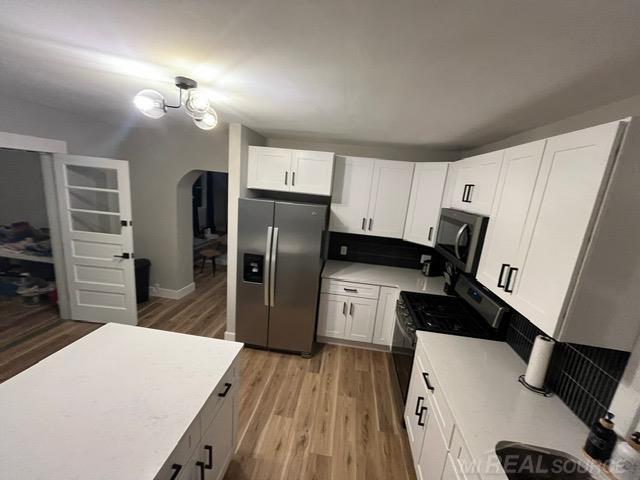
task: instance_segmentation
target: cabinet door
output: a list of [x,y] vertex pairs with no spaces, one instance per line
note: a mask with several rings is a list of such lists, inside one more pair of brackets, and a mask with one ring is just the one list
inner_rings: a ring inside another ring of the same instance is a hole
[[423,377],[424,368],[422,366],[419,357],[415,356],[409,386],[405,407],[404,416],[405,425],[414,462],[417,466],[422,451],[424,435],[430,411],[428,407],[428,392],[424,384]]
[[447,175],[448,163],[436,163],[427,162],[415,164],[415,166],[403,238],[409,241],[433,247],[435,243],[445,183]]
[[[423,445],[419,461],[416,466],[416,471],[418,478],[424,480],[441,479],[443,474],[447,457],[448,448],[442,432],[435,418],[429,413],[423,441]],[[428,410],[433,409],[430,395],[428,401]]]
[[353,297],[349,297],[349,301],[347,325],[345,338],[349,340],[370,343],[372,342],[375,323],[378,300]]
[[490,215],[503,158],[504,151],[498,151],[463,159],[458,166],[456,184],[453,194],[452,203],[454,208],[486,216]]
[[371,189],[375,160],[368,158],[347,157],[337,156],[335,160],[332,198],[329,231],[365,234],[366,220]]
[[291,191],[294,192],[330,196],[331,192],[332,179],[333,175],[334,157],[334,153],[311,151],[294,150],[293,155],[293,159],[291,177]]
[[345,338],[347,319],[349,304],[349,297],[340,295],[328,294],[320,294],[317,334],[320,336],[336,338]]
[[548,139],[533,197],[529,216],[526,222],[523,236],[529,240],[524,242],[510,273],[509,290],[513,290],[510,304],[549,336],[557,337],[560,332],[559,320],[588,237],[590,225],[595,216],[595,209],[599,196],[606,186],[605,178],[618,141],[620,124],[615,122]]
[[504,290],[506,277],[510,266],[514,265],[523,239],[524,227],[531,205],[534,187],[536,183],[546,140],[541,140],[523,145],[506,150],[500,177],[493,206],[477,275],[477,279],[486,287],[502,298],[509,295]]
[[457,472],[457,466],[455,463],[455,459],[450,455],[452,454],[447,454],[447,458],[444,470],[442,475],[441,480],[465,480],[464,477]]
[[373,339],[373,343],[378,345],[391,346],[393,338],[393,334],[395,322],[396,303],[399,297],[400,291],[399,289],[387,287],[381,287],[376,316],[375,326]]
[[278,191],[289,191],[291,187],[292,150],[286,149],[266,147],[249,146],[247,187],[251,188]]
[[376,160],[374,170],[368,213],[366,229],[368,234],[378,236],[394,238],[402,238],[404,229],[414,167],[414,163],[383,160]]

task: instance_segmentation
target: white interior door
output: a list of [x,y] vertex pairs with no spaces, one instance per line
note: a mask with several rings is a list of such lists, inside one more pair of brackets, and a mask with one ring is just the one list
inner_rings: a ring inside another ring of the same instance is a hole
[[54,167],[69,296],[71,319],[103,323],[110,322],[137,324],[137,320],[129,171],[128,162],[119,160],[54,154]]

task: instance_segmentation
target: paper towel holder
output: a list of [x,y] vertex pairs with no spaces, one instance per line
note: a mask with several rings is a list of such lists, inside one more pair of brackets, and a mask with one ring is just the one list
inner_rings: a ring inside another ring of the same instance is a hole
[[552,392],[546,388],[541,389],[528,384],[525,379],[525,375],[524,374],[519,376],[518,381],[525,387],[529,390],[537,394],[545,397],[549,397],[554,396]]

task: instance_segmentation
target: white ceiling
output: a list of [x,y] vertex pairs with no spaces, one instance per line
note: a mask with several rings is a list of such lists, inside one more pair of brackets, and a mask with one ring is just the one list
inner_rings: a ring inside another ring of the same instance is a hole
[[[640,10],[637,0],[187,0],[103,0],[1,0],[0,5],[0,92],[118,123],[137,115],[130,100],[139,89],[151,87],[173,96],[172,77],[179,74],[193,76],[212,91],[222,120],[240,121],[268,136],[455,147],[471,147],[640,92]],[[160,121],[187,121],[183,112],[172,112]],[[140,119],[145,126],[154,121]]]

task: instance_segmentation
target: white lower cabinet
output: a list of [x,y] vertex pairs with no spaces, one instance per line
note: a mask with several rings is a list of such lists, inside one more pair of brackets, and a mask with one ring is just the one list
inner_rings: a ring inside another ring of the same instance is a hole
[[325,293],[321,293],[320,298],[317,334],[320,336],[361,342],[372,343],[378,300],[374,299],[354,297]]
[[405,405],[404,418],[405,425],[413,458],[416,465],[421,457],[427,421],[427,417],[430,413],[427,404],[428,391],[423,382],[422,374],[423,370],[420,364],[420,359],[416,356],[414,361],[409,388]]
[[375,327],[373,339],[373,344],[384,346],[391,346],[392,342],[395,323],[395,313],[397,301],[401,291],[397,288],[385,287],[381,287],[376,316]]
[[427,400],[429,412],[426,427],[420,458],[416,466],[416,473],[419,480],[441,479],[447,457],[448,451],[448,446],[439,425],[436,417],[432,413],[435,409],[430,395]]

